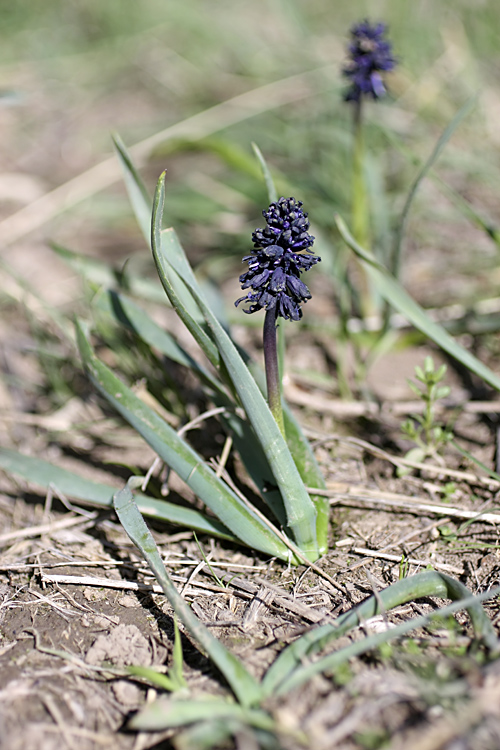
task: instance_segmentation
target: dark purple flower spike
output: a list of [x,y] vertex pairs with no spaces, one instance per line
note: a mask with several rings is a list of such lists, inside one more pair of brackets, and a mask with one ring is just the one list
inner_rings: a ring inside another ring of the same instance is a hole
[[376,100],[386,95],[386,90],[381,73],[393,70],[397,62],[392,53],[391,43],[385,38],[386,26],[383,22],[372,26],[367,19],[352,27],[351,32],[352,39],[348,49],[349,58],[342,72],[344,76],[350,80],[350,86],[344,96],[346,101],[360,102],[363,96],[370,96]]
[[315,238],[308,233],[309,225],[307,214],[302,211],[302,202],[291,198],[286,199],[282,197],[276,203],[272,203],[267,211],[262,211],[267,223],[266,227],[253,232],[254,253],[243,258],[249,267],[248,271],[240,276],[241,289],[250,289],[247,295],[237,300],[235,305],[245,302],[251,303],[245,313],[253,313],[260,309],[275,310],[277,317],[298,321],[302,316],[301,304],[312,297],[308,288],[299,278],[302,272],[307,270],[321,260],[318,256],[309,254]]
[[255,230],[252,235],[254,246],[253,254],[244,257],[243,261],[248,263],[248,271],[240,276],[241,289],[249,289],[248,294],[234,302],[237,307],[241,302],[250,303],[245,313],[253,313],[261,309],[266,309],[263,338],[268,400],[269,406],[284,435],[284,427],[281,403],[281,391],[276,342],[276,326],[278,317],[296,321],[302,317],[301,304],[311,298],[310,289],[299,279],[302,272],[307,270],[321,260],[310,250],[315,238],[308,233],[309,225],[307,214],[302,209],[302,201],[282,197],[262,213],[266,221],[266,228]]

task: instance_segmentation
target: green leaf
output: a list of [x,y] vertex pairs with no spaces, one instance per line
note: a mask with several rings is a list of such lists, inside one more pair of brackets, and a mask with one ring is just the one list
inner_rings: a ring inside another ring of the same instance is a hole
[[183,669],[183,664],[184,662],[183,657],[182,642],[177,620],[177,618],[174,618],[174,644],[172,658],[172,667],[169,674],[173,682],[177,685],[179,690],[180,689],[188,686],[184,676]]
[[500,390],[500,378],[474,356],[459,344],[439,325],[430,319],[423,309],[410,296],[386,268],[375,259],[373,255],[356,243],[342,218],[336,214],[335,220],[341,235],[346,243],[355,253],[376,286],[380,294],[396,309],[400,312],[419,330],[431,339],[446,352],[497,390]]
[[114,317],[116,321],[136,334],[146,343],[173,361],[190,369],[203,383],[223,397],[227,396],[225,390],[220,382],[204,368],[178,343],[174,337],[162,328],[139,306],[129,298],[122,294],[112,290],[108,290],[101,294],[96,295],[93,303],[96,308]]
[[449,386],[442,386],[438,388],[437,389],[435,395],[435,399],[440,399],[445,398],[450,395],[451,390]]
[[144,707],[133,718],[128,725],[131,729],[145,731],[157,731],[184,726],[202,721],[213,720],[213,721],[222,720],[228,722],[236,720],[243,725],[248,725],[271,731],[275,730],[275,722],[268,714],[260,710],[250,709],[212,697],[193,699],[186,701],[164,697]]
[[180,689],[177,685],[174,680],[167,675],[163,674],[152,668],[148,667],[131,665],[131,666],[126,667],[126,671],[132,676],[138,677],[144,680],[149,684],[169,692],[174,692]]
[[[287,443],[301,477],[306,487],[310,488],[326,489],[325,481],[309,442],[303,433],[300,424],[287,404],[283,402],[283,413]],[[310,496],[314,504],[317,513],[316,522],[317,539],[320,556],[328,552],[328,534],[330,511],[329,498],[311,492]]]
[[138,548],[150,567],[173,609],[191,635],[207,652],[210,658],[224,676],[242,706],[247,707],[259,702],[261,695],[260,686],[245,668],[242,663],[223,646],[197,618],[184,598],[179,594],[166,570],[162,559],[155,542],[133,498],[131,487],[136,486],[140,479],[133,476],[124,488],[116,493],[113,500],[115,510],[126,532],[132,541]]
[[241,736],[242,731],[248,735],[248,728],[243,725],[239,719],[224,717],[197,722],[175,735],[175,750],[214,750],[214,748],[219,748],[230,747],[229,740],[232,736]]
[[[116,488],[110,485],[94,482],[48,462],[4,448],[0,448],[0,466],[6,473],[18,476],[47,490],[51,487],[55,488],[65,496],[90,504],[106,507],[112,507],[112,499]],[[157,520],[182,526],[235,542],[240,542],[231,532],[216,519],[210,519],[198,511],[138,493],[136,496],[138,507],[143,514]]]
[[409,387],[415,395],[421,398],[423,393],[423,390],[417,385],[410,380],[407,381]]
[[[215,405],[226,407],[227,411],[219,415],[219,419],[233,438],[235,448],[239,452],[246,469],[260,491],[265,494],[266,503],[271,509],[281,525],[286,525],[286,517],[280,492],[270,489],[274,483],[273,475],[259,442],[247,420],[243,419],[234,412],[235,405],[227,394],[221,383],[187,353],[169,333],[161,328],[145,311],[124,295],[113,291],[107,291],[94,297],[94,305],[115,318],[118,322],[131,330],[150,346],[177,363],[189,368],[206,385],[215,393],[213,397]],[[323,481],[308,442],[302,434],[299,425],[287,409],[285,416],[288,426],[288,441],[302,477],[307,486],[321,487]],[[320,501],[326,505],[326,512],[328,517],[328,502],[322,497]],[[313,497],[318,510],[318,501]]]
[[96,358],[79,322],[77,322],[77,341],[86,370],[93,384],[117,410],[148,443],[155,451],[214,513],[231,532],[246,545],[270,555],[288,559],[289,555],[288,549],[268,527],[251,507],[246,505],[215,473],[203,460],[159,415],[142,401],[100,361]]

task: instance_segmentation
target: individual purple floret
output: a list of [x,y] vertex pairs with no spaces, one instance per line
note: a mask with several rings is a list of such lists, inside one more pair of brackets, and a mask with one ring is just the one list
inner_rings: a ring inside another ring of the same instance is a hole
[[351,34],[352,40],[348,47],[349,58],[342,72],[350,81],[351,85],[344,95],[346,101],[360,102],[364,95],[369,95],[376,99],[381,98],[386,94],[386,90],[381,73],[390,71],[396,66],[396,60],[393,56],[391,43],[385,39],[386,26],[383,22],[372,26],[367,19],[351,27]]
[[254,253],[243,258],[243,262],[248,262],[249,270],[240,276],[241,289],[250,289],[249,293],[235,302],[236,306],[243,302],[247,302],[251,305],[243,312],[252,313],[260,309],[275,310],[276,316],[298,321],[302,316],[301,304],[311,298],[310,290],[299,278],[302,272],[307,270],[320,261],[319,256],[309,254],[315,238],[307,232],[310,225],[306,214],[302,209],[302,201],[297,201],[292,197],[287,199],[283,197],[271,204],[268,210],[262,212],[267,224],[264,229],[258,229],[253,232]]

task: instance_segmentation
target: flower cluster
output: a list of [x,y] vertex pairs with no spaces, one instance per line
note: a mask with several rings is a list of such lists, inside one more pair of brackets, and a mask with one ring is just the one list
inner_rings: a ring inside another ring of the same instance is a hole
[[344,76],[350,79],[351,84],[344,97],[346,101],[352,101],[359,102],[364,95],[370,95],[376,99],[383,97],[387,92],[380,72],[392,71],[396,64],[396,60],[392,54],[391,43],[384,38],[386,25],[381,23],[371,26],[368,19],[352,27],[351,31],[352,41],[348,47],[349,59],[342,72]]
[[240,276],[241,289],[250,289],[249,293],[235,302],[236,306],[243,302],[251,303],[245,313],[253,313],[260,309],[275,310],[277,315],[286,319],[299,320],[302,316],[301,304],[311,298],[310,290],[299,278],[301,273],[307,270],[321,260],[318,256],[310,254],[314,239],[307,231],[310,225],[306,214],[302,209],[302,202],[291,198],[282,198],[271,204],[267,211],[262,211],[267,223],[266,227],[253,232],[254,253],[243,258],[243,262],[248,262],[249,270]]

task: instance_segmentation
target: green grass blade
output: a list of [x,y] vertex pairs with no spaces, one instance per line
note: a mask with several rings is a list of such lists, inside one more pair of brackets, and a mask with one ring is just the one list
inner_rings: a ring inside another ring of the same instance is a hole
[[231,747],[230,741],[232,737],[241,736],[242,732],[248,734],[248,728],[244,727],[239,719],[229,719],[226,717],[222,719],[211,719],[198,722],[184,729],[175,735],[175,750],[214,750],[214,748],[222,748]]
[[245,544],[272,556],[288,559],[288,549],[251,508],[246,505],[215,473],[191,447],[153,410],[143,402],[118,378],[101,362],[96,358],[80,324],[77,321],[77,339],[84,366],[93,384],[116,409],[148,443],[155,451],[214,513],[221,522],[239,539]]
[[432,174],[431,176],[433,180],[445,195],[458,209],[464,217],[481,230],[500,248],[500,229],[494,225],[492,221],[483,217],[471,203],[449,185],[438,175]]
[[278,199],[278,195],[272,175],[265,159],[260,149],[256,143],[252,143],[252,147],[259,163],[262,171],[268,194],[269,203],[275,203]]
[[172,658],[172,666],[169,672],[169,674],[173,682],[177,685],[179,690],[180,688],[187,687],[187,683],[185,679],[183,669],[184,663],[181,637],[178,625],[177,618],[174,618],[174,644]]
[[138,174],[133,164],[130,156],[123,142],[116,133],[113,137],[113,141],[115,148],[124,176],[124,180],[129,197],[136,219],[149,247],[151,240],[151,234],[150,230],[151,222],[152,200],[144,184]]
[[363,266],[372,279],[377,289],[387,302],[401,313],[419,330],[427,336],[451,356],[480,377],[495,389],[500,391],[500,378],[474,356],[459,344],[438,324],[432,321],[421,307],[410,296],[386,268],[382,265],[366,250],[357,244],[341,217],[336,215],[335,220],[341,235],[346,243],[355,253]]
[[[366,600],[338,618],[334,623],[318,627],[301,637],[282,652],[265,675],[262,685],[267,695],[273,694],[278,690],[286,691],[297,668],[301,675],[300,667],[305,657],[316,653],[332,641],[340,637],[369,618],[412,600],[428,596],[458,600],[471,596],[469,590],[455,579],[436,571],[426,571],[399,581]],[[477,602],[473,601],[467,607],[477,635],[491,651],[497,649],[498,643],[495,631],[484,610]]]
[[[0,448],[0,466],[6,473],[18,476],[47,490],[52,486],[56,488],[66,497],[86,503],[104,507],[112,507],[112,498],[116,488],[110,485],[94,482],[48,462],[4,448]],[[144,515],[157,520],[179,525],[234,542],[240,542],[225,526],[215,519],[210,519],[197,510],[187,508],[162,500],[137,493],[136,498],[139,509]]]
[[[467,589],[463,596],[450,596],[455,602],[429,614],[412,619],[384,632],[371,636],[327,656],[311,664],[301,666],[276,689],[275,694],[282,695],[306,683],[314,676],[326,671],[331,672],[354,657],[368,652],[389,641],[402,636],[414,629],[424,627],[436,619],[450,616],[460,610],[466,609],[474,623],[476,637],[496,657],[499,653],[499,643],[492,625],[481,605],[482,601],[500,595],[500,586],[473,597]],[[482,613],[481,619],[474,616],[473,612]],[[487,629],[481,626],[483,622],[488,625]],[[427,595],[436,595],[431,592]]]
[[174,616],[174,641],[172,661],[172,666],[166,675],[159,672],[155,669],[150,667],[138,666],[132,665],[127,668],[128,673],[134,676],[140,677],[149,683],[166,691],[175,692],[189,688],[183,673],[183,654],[181,637],[176,616]]
[[411,187],[404,205],[400,221],[396,231],[392,262],[390,267],[393,275],[398,280],[400,276],[402,248],[402,244],[406,227],[408,216],[415,196],[422,181],[427,175],[444,148],[459,125],[476,104],[476,96],[469,99],[461,108],[451,121],[438,140],[430,156],[422,166],[419,171]]
[[261,694],[260,686],[245,668],[210,632],[197,618],[184,598],[179,594],[166,570],[155,542],[143,518],[134,501],[130,485],[136,485],[139,480],[136,476],[121,490],[116,493],[113,501],[116,512],[127,534],[140,551],[149,565],[175,612],[194,639],[205,649],[211,659],[224,676],[242,706],[248,707],[260,701]]

